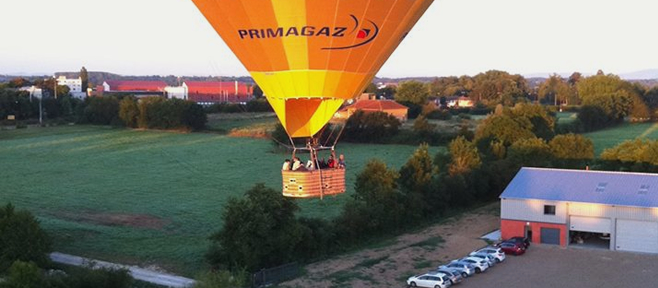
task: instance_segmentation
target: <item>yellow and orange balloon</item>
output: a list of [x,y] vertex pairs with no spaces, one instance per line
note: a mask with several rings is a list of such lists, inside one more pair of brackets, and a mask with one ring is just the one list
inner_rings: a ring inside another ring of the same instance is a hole
[[243,64],[263,91],[290,137],[312,137],[326,124],[345,101],[359,95],[372,80],[377,72],[432,2],[432,0],[192,0],[213,27]]

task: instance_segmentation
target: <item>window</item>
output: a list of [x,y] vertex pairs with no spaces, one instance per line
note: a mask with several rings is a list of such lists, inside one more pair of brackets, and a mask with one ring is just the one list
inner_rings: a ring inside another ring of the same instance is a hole
[[544,215],[555,215],[556,213],[556,209],[555,205],[544,205]]

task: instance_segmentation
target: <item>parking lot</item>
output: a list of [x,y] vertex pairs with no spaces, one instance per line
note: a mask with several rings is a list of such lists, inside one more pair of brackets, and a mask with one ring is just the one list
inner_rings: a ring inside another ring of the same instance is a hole
[[579,288],[594,287],[598,288],[611,287],[658,287],[658,255],[642,254],[595,249],[570,248],[566,249],[555,246],[533,244],[524,255],[518,256],[508,255],[504,263],[495,266],[483,273],[469,278],[454,287],[464,288],[475,287],[521,287],[546,288],[551,287],[566,288],[570,287]]

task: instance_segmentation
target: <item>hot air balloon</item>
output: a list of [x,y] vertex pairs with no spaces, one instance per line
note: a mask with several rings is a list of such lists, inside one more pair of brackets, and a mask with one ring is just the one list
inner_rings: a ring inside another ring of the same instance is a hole
[[[311,152],[312,158],[318,150],[327,148],[333,150],[334,146],[326,147],[319,145],[316,136],[346,100],[355,98],[364,90],[387,59],[430,5],[433,0],[201,0],[192,0],[208,21],[250,73],[252,77],[263,91],[290,138],[310,138],[305,148]],[[323,169],[311,172],[282,171],[284,196],[305,198],[344,193],[344,169]]]

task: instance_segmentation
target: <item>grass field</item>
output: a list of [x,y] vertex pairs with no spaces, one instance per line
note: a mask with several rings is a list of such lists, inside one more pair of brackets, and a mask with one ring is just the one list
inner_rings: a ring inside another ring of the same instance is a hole
[[594,132],[583,134],[594,142],[595,156],[598,157],[604,149],[614,147],[627,140],[636,139],[634,138],[658,139],[658,123],[641,123],[637,124],[625,123],[615,127]]
[[[277,190],[281,185],[280,167],[283,159],[289,157],[288,153],[275,152],[269,140],[231,137],[209,133],[182,133],[130,130],[91,126],[61,126],[0,131],[0,161],[2,165],[0,187],[0,205],[10,201],[20,209],[28,209],[38,216],[43,226],[54,237],[56,251],[105,260],[146,265],[151,264],[189,276],[204,268],[203,255],[209,244],[207,237],[221,226],[222,207],[230,196],[238,196],[260,181]],[[396,168],[402,165],[416,148],[412,146],[339,144],[337,150],[346,155],[348,167],[347,176],[348,193],[352,193],[355,176],[364,166],[368,159],[379,158]],[[303,215],[330,218],[338,214],[348,194],[321,200],[299,200]]]

